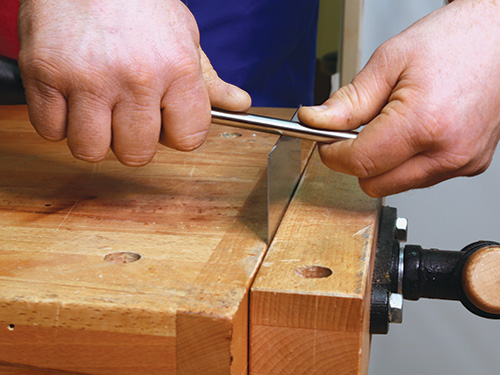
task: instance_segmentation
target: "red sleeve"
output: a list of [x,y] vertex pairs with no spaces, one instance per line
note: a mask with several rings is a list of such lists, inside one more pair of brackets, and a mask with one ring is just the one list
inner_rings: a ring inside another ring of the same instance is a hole
[[19,44],[17,34],[17,17],[19,6],[19,0],[2,0],[0,15],[0,55],[1,55],[17,59],[19,49]]

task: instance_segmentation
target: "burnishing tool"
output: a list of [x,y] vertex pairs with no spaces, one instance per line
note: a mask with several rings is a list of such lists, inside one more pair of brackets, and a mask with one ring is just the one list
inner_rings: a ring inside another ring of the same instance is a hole
[[351,131],[342,131],[328,130],[313,128],[301,123],[297,120],[286,120],[246,113],[239,113],[223,111],[218,109],[212,109],[212,122],[217,124],[271,133],[313,141],[328,143],[349,139],[355,139],[358,133]]

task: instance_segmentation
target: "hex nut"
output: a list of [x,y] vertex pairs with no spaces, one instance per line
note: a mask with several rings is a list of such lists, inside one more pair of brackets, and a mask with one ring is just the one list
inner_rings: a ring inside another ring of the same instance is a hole
[[403,297],[401,294],[395,293],[391,293],[389,297],[389,322],[394,323],[398,323],[398,324],[402,323],[403,317],[402,318],[403,310]]
[[396,220],[395,227],[395,231],[394,233],[395,239],[400,240],[398,241],[406,242],[407,238],[408,230],[408,220],[405,218],[398,217]]

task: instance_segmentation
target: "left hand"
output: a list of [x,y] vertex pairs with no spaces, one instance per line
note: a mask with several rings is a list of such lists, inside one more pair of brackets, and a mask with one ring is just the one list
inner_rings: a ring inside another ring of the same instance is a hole
[[132,166],[142,166],[151,161],[155,154],[159,142],[175,149],[188,151],[200,146],[205,140],[211,122],[210,105],[232,110],[246,111],[252,101],[247,93],[219,79],[199,45],[198,27],[192,14],[180,0],[111,0],[101,1],[21,0],[18,21],[20,45],[19,64],[26,95],[30,120],[39,134],[47,140],[59,141],[67,137],[68,147],[76,158],[92,162],[103,161],[111,147],[120,162]]

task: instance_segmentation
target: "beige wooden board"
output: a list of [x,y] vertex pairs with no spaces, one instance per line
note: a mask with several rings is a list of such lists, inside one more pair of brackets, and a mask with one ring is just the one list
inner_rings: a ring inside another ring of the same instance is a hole
[[[145,167],[134,168],[123,166],[111,155],[97,165],[74,160],[64,142],[52,143],[42,140],[33,130],[28,121],[25,107],[0,107],[0,373],[12,374],[79,373],[107,375],[134,374],[243,374],[247,372],[248,289],[265,252],[265,176],[267,155],[278,136],[212,126],[207,142],[198,151],[183,153],[161,147],[152,163]],[[125,264],[105,262],[104,256],[117,252],[140,253],[141,260]],[[272,110],[272,114],[290,118],[292,110]]]
[[351,81],[361,68],[361,50],[362,28],[362,24],[364,8],[364,0],[344,0],[344,12],[341,63],[341,86],[347,85]]
[[370,280],[380,205],[380,201],[368,197],[361,191],[355,178],[333,172],[324,166],[315,152],[309,163],[297,192],[288,209],[251,289],[250,326],[250,375],[327,374],[367,374],[370,339],[369,325]]

